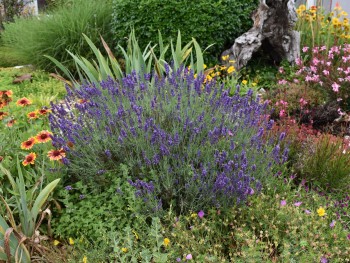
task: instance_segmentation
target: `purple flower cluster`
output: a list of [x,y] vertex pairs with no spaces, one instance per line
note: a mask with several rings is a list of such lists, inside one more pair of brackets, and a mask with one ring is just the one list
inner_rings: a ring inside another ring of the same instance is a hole
[[[202,209],[208,206],[225,206],[243,202],[248,197],[261,189],[261,182],[285,162],[288,156],[288,149],[281,149],[280,143],[285,137],[283,132],[279,138],[271,138],[269,132],[273,123],[265,115],[266,105],[252,98],[252,92],[245,96],[241,96],[237,93],[231,96],[225,85],[212,81],[204,84],[204,75],[195,77],[193,73],[184,67],[172,72],[168,67],[166,76],[160,78],[156,76],[131,74],[126,76],[119,82],[109,79],[97,85],[82,85],[78,90],[69,90],[63,103],[53,104],[50,122],[53,133],[53,144],[57,147],[62,147],[67,153],[69,171],[81,179],[93,182],[96,176],[103,176],[102,171],[106,172],[115,170],[122,164],[126,164],[132,172],[129,183],[135,187],[137,196],[145,198],[153,195],[159,205],[168,206],[172,203],[179,208]],[[67,147],[69,141],[74,147]]]

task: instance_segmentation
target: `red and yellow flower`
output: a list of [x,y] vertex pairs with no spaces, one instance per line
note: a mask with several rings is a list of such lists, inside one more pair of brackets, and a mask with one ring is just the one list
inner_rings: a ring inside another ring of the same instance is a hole
[[33,112],[29,112],[27,115],[28,118],[31,119],[35,119],[39,118],[38,112],[36,111],[31,111]]
[[49,151],[47,155],[51,161],[58,160],[59,160],[63,159],[66,155],[66,154],[62,147],[61,149],[57,150],[58,149]]
[[16,120],[15,119],[11,119],[11,120],[7,122],[6,126],[8,127],[12,127],[14,124],[15,122],[16,124]]
[[35,161],[35,160],[37,156],[34,152],[31,152],[31,153],[27,155],[22,163],[25,167],[26,166],[29,164],[30,164],[34,165]]
[[45,143],[51,140],[51,137],[52,133],[46,130],[40,132],[35,136],[37,137],[35,137],[38,143]]
[[38,113],[41,115],[46,115],[50,112],[52,111],[48,109],[41,109],[37,111],[39,112]]
[[17,105],[22,107],[27,106],[33,103],[32,102],[32,101],[25,97],[24,97],[20,99],[16,102],[16,106]]
[[36,138],[32,137],[31,136],[28,140],[21,143],[21,149],[29,150],[30,149],[34,146],[36,142]]
[[7,95],[7,97],[11,98],[13,94],[12,90],[8,90],[3,93],[6,95]]
[[0,111],[0,120],[1,120],[7,116],[8,114],[9,113],[3,112]]

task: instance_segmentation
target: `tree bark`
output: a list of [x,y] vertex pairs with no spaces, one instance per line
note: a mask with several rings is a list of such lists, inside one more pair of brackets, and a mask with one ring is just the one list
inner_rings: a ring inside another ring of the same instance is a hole
[[230,65],[229,61],[235,60],[234,65],[237,71],[238,70],[245,66],[252,57],[253,54],[261,48],[270,55],[273,60],[278,63],[285,59],[292,63],[300,56],[300,33],[294,30],[297,19],[297,17],[294,0],[261,0],[258,9],[253,13],[252,17],[254,24],[251,29],[236,39],[234,44],[230,49],[223,52],[222,56],[230,56],[222,63],[225,64]]

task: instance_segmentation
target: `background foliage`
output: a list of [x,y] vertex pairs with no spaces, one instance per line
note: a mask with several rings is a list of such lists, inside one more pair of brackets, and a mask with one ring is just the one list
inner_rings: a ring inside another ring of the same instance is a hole
[[134,27],[141,47],[145,47],[149,41],[157,43],[158,29],[166,39],[175,38],[179,29],[183,37],[183,43],[189,42],[193,36],[203,48],[215,43],[215,45],[209,49],[209,54],[208,59],[212,61],[218,58],[221,53],[233,43],[235,38],[250,28],[252,21],[249,14],[257,7],[258,0],[239,1],[235,0],[224,0],[220,1],[212,0],[200,0],[196,1],[182,0],[168,0],[164,1],[160,0],[114,0],[113,5],[113,11],[112,30],[115,43],[125,46],[125,38],[128,37],[131,27]]
[[92,54],[91,49],[84,39],[82,33],[84,33],[91,38],[93,42],[102,47],[102,43],[98,40],[101,34],[108,43],[110,39],[109,25],[111,17],[111,0],[98,1],[88,0],[78,0],[76,1],[67,1],[64,5],[60,5],[56,8],[44,15],[38,17],[18,18],[15,23],[5,24],[5,29],[1,35],[2,46],[12,53],[14,57],[21,57],[21,64],[32,64],[42,69],[53,70],[55,65],[43,56],[48,55],[55,57],[59,57],[61,62],[71,69],[76,67],[66,49],[90,59]]

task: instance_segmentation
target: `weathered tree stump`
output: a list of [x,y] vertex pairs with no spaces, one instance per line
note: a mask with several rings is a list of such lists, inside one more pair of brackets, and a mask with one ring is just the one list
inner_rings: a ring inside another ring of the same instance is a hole
[[252,17],[254,24],[251,29],[236,39],[234,44],[230,49],[223,52],[222,56],[226,56],[229,55],[229,59],[222,62],[229,65],[228,61],[235,60],[234,67],[238,70],[245,66],[252,57],[253,54],[263,47],[264,52],[268,53],[275,63],[278,63],[285,59],[292,63],[300,56],[300,33],[293,30],[297,20],[297,17],[294,0],[261,0],[258,9],[253,13]]

